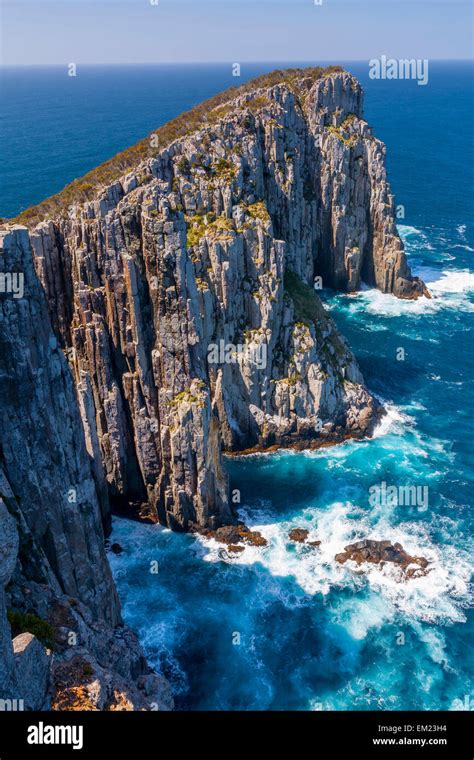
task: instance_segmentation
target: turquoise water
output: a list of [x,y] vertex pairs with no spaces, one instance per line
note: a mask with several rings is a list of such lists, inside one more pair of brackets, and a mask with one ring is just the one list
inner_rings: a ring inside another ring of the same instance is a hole
[[[324,293],[325,302],[354,349],[369,387],[385,401],[388,413],[373,439],[309,453],[282,452],[228,461],[233,488],[242,491],[241,516],[270,540],[266,549],[249,548],[231,561],[217,544],[151,526],[115,519],[113,538],[125,548],[122,556],[109,555],[128,623],[137,630],[151,662],[171,679],[179,709],[455,709],[474,705],[472,643],[474,623],[471,580],[474,488],[472,434],[474,273],[472,64],[431,64],[429,83],[369,81],[365,64],[347,64],[365,86],[367,119],[387,145],[389,172],[397,203],[406,207],[400,226],[414,271],[425,279],[434,296],[431,301],[403,302],[368,289],[354,297]],[[206,67],[144,67],[88,69],[75,91],[59,78],[59,69],[11,70],[1,78],[8,93],[2,121],[2,214],[11,214],[49,194],[196,101],[234,83],[227,66]],[[388,567],[357,575],[334,562],[334,555],[355,538],[366,537],[399,541],[409,553],[427,556],[433,569],[427,576],[404,582]],[[369,505],[369,487],[381,483],[428,487],[428,508]],[[322,542],[319,551],[290,543],[286,536],[292,527],[306,527]],[[275,66],[244,68],[243,79]],[[405,361],[396,361],[399,347],[406,351]],[[152,561],[158,561],[159,573],[149,572]]]
[[[400,226],[414,270],[426,280],[434,299],[408,303],[370,290],[354,296],[324,294],[327,305],[357,354],[368,386],[386,401],[388,414],[374,439],[310,453],[279,453],[229,461],[232,487],[242,490],[242,518],[270,540],[267,549],[248,549],[236,559],[228,560],[219,547],[188,536],[177,536],[160,528],[115,521],[114,538],[122,544],[126,553],[112,561],[127,621],[139,631],[150,659],[172,679],[180,708],[225,709],[457,709],[474,706],[472,645],[474,626],[472,607],[473,491],[472,407],[474,367],[472,344],[474,301],[472,193],[472,148],[471,79],[446,67],[421,94],[408,83],[398,82],[395,89],[366,87],[366,110],[377,134],[388,142],[389,167],[398,202],[404,204],[406,217]],[[429,558],[432,568],[428,576],[404,582],[388,568],[358,575],[334,563],[334,555],[350,542],[365,536],[400,542],[408,552]],[[428,510],[402,506],[370,507],[369,487],[381,483],[428,487]],[[286,537],[292,527],[306,527],[322,542],[320,551],[291,544]],[[148,562],[159,561],[159,575],[148,573]],[[405,348],[405,361],[397,361],[398,348]]]
[[[458,271],[457,248],[465,245],[462,231],[452,231],[452,241],[405,226],[402,230],[415,270],[424,275],[434,295],[433,301],[408,303],[368,290],[355,297],[326,295],[327,304],[355,348],[369,386],[386,400],[388,414],[372,440],[348,443],[318,452],[259,455],[228,462],[233,487],[242,490],[242,519],[262,532],[270,543],[265,549],[247,548],[239,558],[229,560],[218,545],[151,526],[115,520],[113,538],[124,546],[125,553],[111,561],[124,605],[125,619],[139,631],[150,659],[172,679],[179,707],[187,709],[459,709],[461,705],[474,706],[472,644],[474,618],[471,607],[473,458],[472,453],[472,325],[474,276]],[[433,570],[425,577],[403,581],[392,568],[374,568],[360,576],[334,563],[334,556],[345,544],[363,537],[399,541],[409,553],[427,557]],[[428,508],[369,505],[369,488],[384,481],[389,485],[428,486]],[[311,538],[322,540],[320,551],[292,544],[286,537],[293,526],[309,528]],[[405,362],[395,360],[398,346],[406,349]],[[149,574],[149,562],[158,560],[159,574]],[[240,633],[240,644],[233,644],[235,633]]]

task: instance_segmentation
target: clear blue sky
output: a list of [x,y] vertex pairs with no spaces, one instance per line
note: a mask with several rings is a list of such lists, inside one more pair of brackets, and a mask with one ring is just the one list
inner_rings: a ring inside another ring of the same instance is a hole
[[379,56],[439,59],[472,57],[472,6],[470,0],[325,0],[320,7],[311,0],[159,0],[157,7],[144,0],[2,0],[2,64],[200,62],[223,61],[263,61],[364,60]]

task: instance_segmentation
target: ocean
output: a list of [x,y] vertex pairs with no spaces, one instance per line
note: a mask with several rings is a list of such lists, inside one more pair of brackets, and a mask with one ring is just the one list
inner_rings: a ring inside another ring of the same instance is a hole
[[[386,142],[388,170],[397,205],[404,208],[398,221],[413,271],[424,279],[434,298],[409,303],[367,288],[352,296],[323,292],[324,302],[356,354],[368,387],[384,401],[388,413],[371,439],[312,452],[280,452],[227,460],[232,487],[241,490],[241,517],[269,540],[267,548],[247,548],[243,554],[229,560],[219,544],[115,517],[112,539],[122,545],[124,553],[109,555],[127,623],[137,631],[150,662],[172,681],[178,709],[409,710],[474,709],[474,685],[472,588],[474,461],[472,441],[474,362],[472,346],[474,302],[473,135],[473,63],[431,63],[426,87],[411,81],[369,80],[367,63],[344,63],[360,79],[365,91],[365,114],[376,135]],[[279,65],[243,65],[241,80],[233,79],[230,66],[79,67],[76,79],[59,67],[2,69],[1,166],[1,215],[10,216],[62,188],[65,184],[207,96]],[[347,543],[366,537],[400,542],[409,553],[427,557],[432,568],[428,575],[402,582],[390,565],[359,574],[333,560]],[[370,488],[381,484],[428,488],[425,506],[371,505]],[[295,527],[305,527],[322,544],[318,550],[289,542],[288,531]],[[158,561],[159,573],[149,572],[153,560]]]

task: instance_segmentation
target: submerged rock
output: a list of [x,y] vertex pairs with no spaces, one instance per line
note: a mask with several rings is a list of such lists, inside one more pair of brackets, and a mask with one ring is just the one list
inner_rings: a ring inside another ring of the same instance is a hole
[[[425,570],[429,563],[427,559],[423,557],[413,556],[409,555],[403,548],[400,543],[393,544],[387,540],[380,541],[365,539],[358,542],[346,546],[343,552],[336,555],[335,560],[341,564],[349,560],[353,561],[360,565],[366,562],[383,565],[387,562],[396,564],[404,571],[407,577],[412,577],[417,574],[426,574]],[[410,567],[410,565],[417,565],[418,567]]]

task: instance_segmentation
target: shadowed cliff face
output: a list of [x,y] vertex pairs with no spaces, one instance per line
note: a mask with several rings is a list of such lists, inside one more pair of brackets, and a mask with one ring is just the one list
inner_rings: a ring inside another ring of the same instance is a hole
[[[117,597],[111,590],[111,575],[103,553],[102,511],[106,520],[108,511],[107,494],[94,479],[85,445],[72,375],[64,355],[52,330],[42,288],[34,269],[27,231],[19,228],[12,233],[0,233],[1,272],[20,272],[24,278],[24,298],[18,299],[6,294],[1,295],[0,334],[1,420],[0,482],[6,481],[0,495],[10,488],[21,506],[21,514],[31,536],[29,551],[24,550],[25,573],[30,566],[46,584],[54,579],[59,588],[83,599],[97,616],[113,624],[120,621]],[[89,561],[77,562],[76,556],[87,557]],[[101,579],[102,586],[96,581],[95,572]],[[98,495],[102,493],[102,510]],[[9,498],[13,506],[17,500]]]
[[[107,490],[101,466],[88,456],[72,372],[53,332],[42,287],[36,275],[27,229],[20,228],[0,233],[0,273],[22,274],[21,298],[2,291],[0,297],[0,700],[22,700],[26,709],[144,709],[154,704],[165,710],[173,706],[167,683],[148,668],[135,635],[122,625],[118,598],[105,552],[103,523],[107,529],[110,517]],[[47,648],[54,647],[54,658],[45,652],[40,633],[48,632]],[[13,611],[12,632],[7,620],[6,609]]]
[[[317,276],[324,285],[350,291],[358,289],[362,280],[401,297],[418,297],[425,286],[411,276],[394,222],[392,197],[386,182],[383,147],[362,118],[362,89],[348,73],[334,73],[315,80],[302,74],[301,79],[241,94],[209,115],[209,126],[178,140],[99,193],[96,200],[72,207],[57,220],[40,223],[28,236],[56,334],[70,361],[96,484],[115,504],[147,503],[150,516],[175,529],[213,527],[233,521],[221,450],[234,451],[307,441],[310,446],[370,434],[382,410],[365,387],[355,359],[311,286]],[[14,239],[27,234],[13,227]]]

